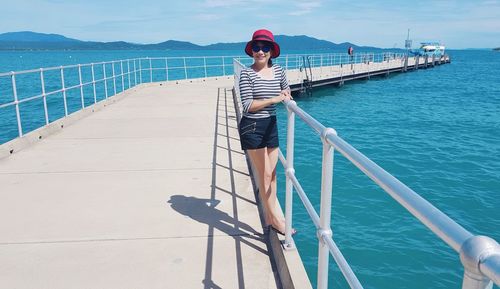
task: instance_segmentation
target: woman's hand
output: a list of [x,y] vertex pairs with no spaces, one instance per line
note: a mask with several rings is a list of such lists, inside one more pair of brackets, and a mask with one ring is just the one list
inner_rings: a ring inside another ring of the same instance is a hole
[[273,98],[272,97],[273,103],[278,103],[282,101],[287,101],[293,99],[291,95],[290,90],[286,89],[288,90],[282,90],[279,95]]

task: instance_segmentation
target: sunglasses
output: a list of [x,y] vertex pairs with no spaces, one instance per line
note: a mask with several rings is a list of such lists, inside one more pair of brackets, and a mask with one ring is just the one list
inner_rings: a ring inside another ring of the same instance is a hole
[[261,49],[264,53],[268,53],[272,48],[271,45],[267,44],[266,44],[262,46],[256,45],[258,44],[253,44],[252,47],[252,51],[256,53],[260,51]]

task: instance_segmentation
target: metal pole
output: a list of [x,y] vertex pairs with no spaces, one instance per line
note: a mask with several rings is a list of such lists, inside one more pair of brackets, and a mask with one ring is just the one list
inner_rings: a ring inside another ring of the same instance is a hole
[[[290,249],[294,247],[292,241],[292,214],[293,192],[293,186],[291,178],[295,173],[294,168],[294,134],[295,118],[295,114],[292,110],[288,109],[288,116],[287,139],[286,176],[286,193],[285,216],[285,248]],[[295,101],[291,100],[290,102],[296,106]]]
[[187,74],[186,59],[187,58],[183,57],[184,69],[185,75],[185,79],[189,78],[188,77]]
[[464,276],[462,285],[462,289],[492,289],[494,283],[487,277],[489,276],[500,285],[500,276],[494,272],[500,272],[500,246],[494,239],[484,236],[474,236],[469,238],[461,244],[460,251],[460,259],[464,267]]
[[137,59],[139,60],[139,83],[142,83],[142,60],[141,58]]
[[130,66],[130,59],[127,59],[127,70],[128,86],[129,84],[128,89],[132,88],[131,87],[131,81]]
[[63,97],[64,106],[65,112],[65,116],[69,115],[68,114],[67,101],[65,85],[64,76],[64,70],[63,66],[60,66],[60,71],[62,87]]
[[225,64],[224,57],[222,57],[222,61],[223,75],[224,77],[226,75],[225,70]]
[[49,124],[48,111],[47,101],[46,96],[44,79],[43,68],[40,68],[40,76],[42,92],[44,108],[45,116],[45,120],[47,126]]
[[15,106],[17,122],[18,126],[18,133],[19,137],[22,137],[23,135],[21,120],[20,113],[19,104],[18,100],[16,83],[15,76],[15,72],[13,71],[11,71],[11,78],[13,93]]
[[136,64],[136,60],[135,58],[133,63],[134,73],[134,86],[138,85],[137,84],[137,73]]
[[106,73],[106,65],[107,64],[103,63],[103,75],[104,79],[105,95],[106,100],[108,97],[107,80]]
[[327,128],[322,132],[323,150],[322,173],[321,194],[320,217],[320,228],[318,229],[317,234],[319,240],[318,261],[318,289],[328,289],[328,278],[329,250],[324,238],[332,235],[332,232],[330,228],[331,212],[332,185],[333,181],[333,163],[334,159],[333,157],[334,149],[327,141],[327,136],[330,134],[336,134],[335,129]]
[[92,62],[91,67],[92,79],[93,87],[94,103],[94,104],[97,103],[96,85],[95,80],[95,76],[94,65]]
[[205,78],[207,78],[207,70],[206,61],[206,57],[202,58],[204,59],[204,66]]
[[285,69],[288,70],[288,55],[286,55],[285,62]]
[[125,89],[124,88],[124,77],[123,64],[123,60],[121,60],[120,63],[121,74],[122,82],[122,93]]
[[170,80],[169,79],[168,74],[168,58],[165,58],[165,63],[166,77],[166,81]]
[[116,85],[116,80],[115,67],[115,63],[116,62],[112,61],[112,72],[113,84],[113,88],[114,94],[112,95],[116,95],[117,94]]
[[153,59],[149,58],[149,62],[150,74],[150,82],[153,82],[153,76],[152,72],[153,74],[152,65],[152,60]]
[[81,101],[82,109],[85,107],[84,100],[83,86],[82,79],[81,66],[82,65],[78,64],[79,81],[79,82],[81,98]]

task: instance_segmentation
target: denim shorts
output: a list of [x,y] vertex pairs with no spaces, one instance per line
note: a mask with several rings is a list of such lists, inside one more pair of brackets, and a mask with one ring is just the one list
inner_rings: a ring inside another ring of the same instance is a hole
[[278,130],[277,125],[277,121],[276,116],[269,116],[271,117],[254,119],[252,118],[242,117],[239,126],[239,131],[241,146],[243,150],[254,149],[258,149],[267,147],[272,148],[279,147]]

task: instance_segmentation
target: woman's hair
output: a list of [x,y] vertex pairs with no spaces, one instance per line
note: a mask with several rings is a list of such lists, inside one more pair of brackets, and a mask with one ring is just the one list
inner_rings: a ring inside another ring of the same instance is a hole
[[[268,61],[268,65],[271,66],[273,65],[271,56]],[[272,55],[273,51],[273,49],[270,50],[270,55]]]

